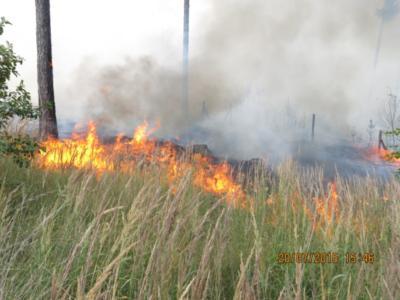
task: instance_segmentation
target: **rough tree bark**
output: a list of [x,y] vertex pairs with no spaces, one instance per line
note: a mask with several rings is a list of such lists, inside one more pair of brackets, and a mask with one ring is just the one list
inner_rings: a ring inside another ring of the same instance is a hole
[[41,113],[39,123],[40,138],[43,139],[50,137],[58,138],[58,134],[54,96],[53,75],[52,52],[51,36],[50,5],[49,0],[36,0],[36,23],[37,53],[37,66],[39,105],[41,108]]

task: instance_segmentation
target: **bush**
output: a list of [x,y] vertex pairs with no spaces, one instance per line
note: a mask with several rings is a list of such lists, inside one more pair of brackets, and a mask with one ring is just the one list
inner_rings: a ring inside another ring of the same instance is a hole
[[[10,120],[16,117],[23,119],[36,119],[39,114],[39,108],[32,106],[30,93],[25,89],[24,82],[21,80],[15,89],[10,89],[9,82],[12,76],[19,77],[17,67],[23,63],[23,59],[15,54],[11,43],[5,41],[5,44],[0,44],[0,155],[12,156],[19,165],[27,165],[35,152],[38,148],[38,143],[29,136],[20,134],[13,136],[7,132],[6,127]],[[10,23],[4,18],[0,18],[0,37],[4,32],[4,27]]]
[[[391,136],[397,138],[395,139],[399,139],[400,137],[400,128],[398,128],[392,131],[389,131],[385,132],[386,137],[387,136]],[[396,146],[396,149],[393,149],[393,153],[390,154],[390,158],[393,159],[400,159],[400,152],[399,147],[398,145],[394,145]]]
[[38,142],[29,136],[27,135],[21,135],[13,136],[7,133],[8,132],[3,132],[0,137],[0,152],[4,155],[11,156],[18,165],[22,167],[27,167],[40,146]]

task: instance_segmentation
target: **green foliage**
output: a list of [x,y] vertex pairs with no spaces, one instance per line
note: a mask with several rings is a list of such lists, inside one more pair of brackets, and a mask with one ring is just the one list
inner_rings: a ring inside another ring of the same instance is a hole
[[398,128],[393,131],[389,131],[385,132],[385,135],[400,136],[400,128]]
[[[0,44],[0,130],[4,128],[10,119],[16,116],[23,119],[34,119],[38,117],[39,112],[38,108],[33,108],[31,101],[30,93],[25,89],[23,80],[21,81],[14,90],[10,90],[8,83],[12,76],[18,76],[17,66],[22,64],[23,59],[15,54],[13,48],[12,44],[6,41],[5,45]],[[4,26],[10,23],[3,18],[1,18],[0,25],[0,37],[4,31]]]
[[[398,138],[400,137],[400,128],[396,128],[395,130],[391,131],[389,131],[385,132],[385,135],[390,136],[394,136]],[[400,159],[400,151],[398,150],[394,151],[392,153],[388,155],[388,159],[391,160],[395,160]],[[400,168],[397,173],[397,177],[400,177]]]
[[21,135],[13,136],[5,132],[0,134],[0,153],[2,153],[12,157],[17,164],[21,167],[25,167],[29,166],[30,162],[33,158],[34,155],[40,147],[39,143],[27,135]]
[[[13,136],[9,135],[6,131],[6,126],[11,119],[15,117],[22,119],[36,119],[39,114],[39,109],[32,106],[30,93],[25,89],[24,82],[21,80],[15,89],[10,89],[9,84],[10,78],[20,76],[16,68],[23,63],[23,59],[15,54],[11,43],[5,41],[5,44],[0,44],[0,155],[11,155],[19,165],[26,165],[32,157],[39,145],[27,135]],[[0,37],[4,32],[4,27],[10,23],[3,17],[0,20]]]

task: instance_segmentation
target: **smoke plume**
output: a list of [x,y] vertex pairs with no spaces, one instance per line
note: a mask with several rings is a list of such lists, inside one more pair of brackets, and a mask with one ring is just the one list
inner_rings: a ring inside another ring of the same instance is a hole
[[[191,31],[201,31],[191,43],[189,106],[190,127],[185,126],[181,108],[182,86],[182,66],[167,67],[155,58],[128,59],[124,64],[103,67],[91,66],[93,77],[87,108],[87,116],[96,120],[103,125],[118,130],[127,130],[145,119],[160,124],[160,135],[167,136],[181,135],[197,141],[209,143],[211,148],[223,153],[234,152],[238,156],[255,156],[273,148],[291,151],[287,141],[309,138],[312,113],[317,115],[317,139],[328,140],[334,136],[346,137],[354,126],[364,135],[368,124],[379,104],[375,99],[367,104],[371,62],[381,19],[375,14],[380,4],[373,0],[346,0],[326,1],[298,0],[283,1],[279,0],[221,0],[212,2],[212,8],[200,23],[191,24]],[[399,67],[396,49],[400,42],[398,37],[386,45],[380,73],[374,83],[378,94],[386,87],[396,82]],[[395,0],[381,11],[382,18],[391,19],[386,29],[388,37],[395,37],[399,22],[397,17],[398,7]],[[206,118],[201,112],[205,105],[210,116]]]

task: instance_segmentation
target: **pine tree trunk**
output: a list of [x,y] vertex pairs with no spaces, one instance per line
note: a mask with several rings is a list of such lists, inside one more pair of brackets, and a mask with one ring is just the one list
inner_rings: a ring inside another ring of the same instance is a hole
[[36,0],[36,21],[37,29],[36,33],[37,43],[37,63],[38,83],[39,105],[41,109],[41,114],[39,124],[40,138],[45,139],[50,136],[58,139],[58,134],[54,96],[53,75],[52,53],[51,36],[50,7],[49,0]]

